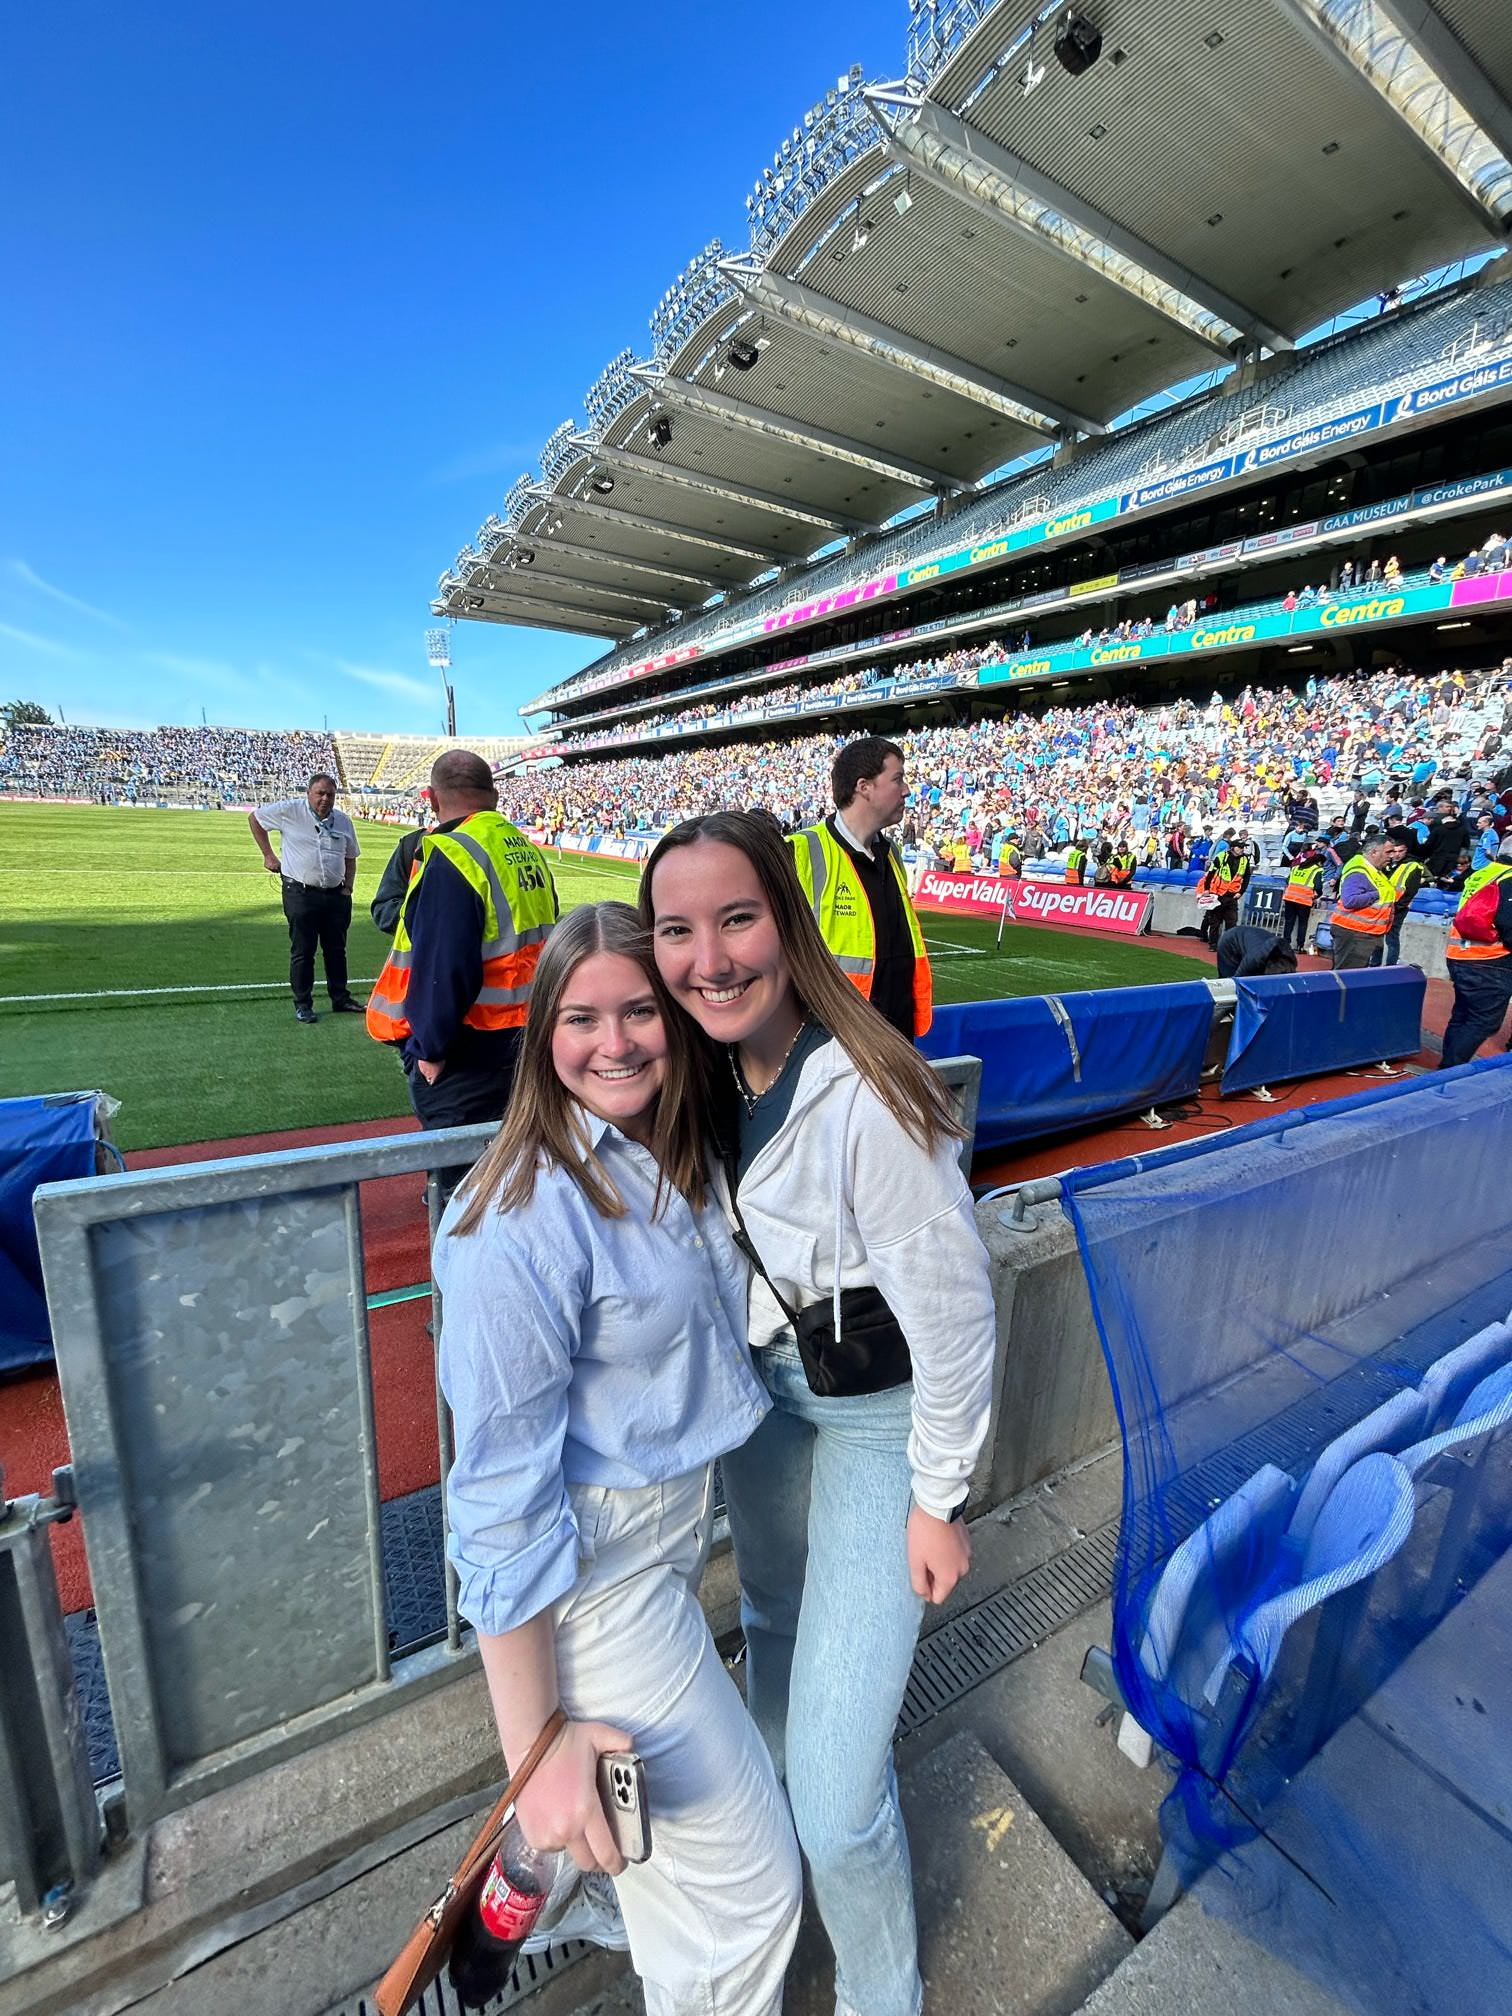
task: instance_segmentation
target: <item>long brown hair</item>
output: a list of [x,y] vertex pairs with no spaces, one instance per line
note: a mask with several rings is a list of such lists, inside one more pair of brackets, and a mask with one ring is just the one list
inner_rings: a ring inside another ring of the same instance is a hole
[[499,1133],[465,1180],[466,1204],[453,1230],[455,1237],[473,1233],[491,1208],[508,1211],[530,1203],[541,1167],[566,1170],[602,1217],[625,1216],[625,1202],[606,1169],[590,1148],[580,1106],[556,1074],[551,1040],[566,987],[582,961],[599,952],[631,959],[645,974],[666,1028],[668,1050],[649,1143],[660,1170],[653,1214],[661,1210],[669,1189],[680,1193],[698,1210],[705,1197],[703,1150],[703,1074],[679,1015],[656,969],[649,934],[629,904],[607,901],[575,908],[553,928],[537,965],[511,1098]]
[[915,1141],[931,1152],[945,1139],[963,1138],[942,1082],[911,1044],[872,1007],[840,970],[822,936],[798,878],[793,852],[770,817],[737,811],[721,811],[681,822],[665,834],[647,861],[640,884],[640,919],[654,932],[654,877],[657,866],[672,851],[706,840],[735,848],[752,864],[771,910],[799,1004],[841,1044],[869,1087]]

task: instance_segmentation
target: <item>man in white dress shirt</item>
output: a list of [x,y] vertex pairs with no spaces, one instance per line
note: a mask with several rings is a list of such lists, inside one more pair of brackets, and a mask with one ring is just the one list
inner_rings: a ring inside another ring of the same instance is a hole
[[[290,981],[297,1021],[308,1024],[317,1020],[313,1005],[315,949],[319,944],[333,1013],[364,1013],[348,989],[346,942],[352,914],[352,891],[359,848],[352,820],[335,806],[336,781],[323,772],[312,777],[305,796],[263,805],[248,814],[248,824],[269,872],[282,877],[282,903],[290,934]],[[282,858],[274,851],[269,836],[273,830],[282,835]]]

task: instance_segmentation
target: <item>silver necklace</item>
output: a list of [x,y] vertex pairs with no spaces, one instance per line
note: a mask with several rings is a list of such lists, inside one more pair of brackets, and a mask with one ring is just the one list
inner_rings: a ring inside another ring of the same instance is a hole
[[760,1093],[750,1092],[740,1070],[737,1058],[738,1045],[732,1044],[726,1048],[737,1090],[746,1110],[748,1117],[752,1117],[761,1098],[765,1097],[781,1079],[799,1039],[807,1025],[806,1015],[801,1021],[780,1061],[776,1071]]

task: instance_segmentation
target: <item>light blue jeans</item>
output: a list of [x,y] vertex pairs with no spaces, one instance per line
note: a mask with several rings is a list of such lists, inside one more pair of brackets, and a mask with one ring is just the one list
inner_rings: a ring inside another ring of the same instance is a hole
[[916,2016],[922,2005],[911,1869],[892,1758],[892,1741],[924,1608],[910,1584],[905,1543],[912,1484],[906,1449],[911,1423],[912,1386],[855,1398],[820,1399],[810,1391],[791,1337],[753,1355],[775,1405],[743,1447],[721,1459],[742,1594],[742,1615],[748,1650],[748,1706],[786,1785],[821,1917],[835,1953],[838,2016]]

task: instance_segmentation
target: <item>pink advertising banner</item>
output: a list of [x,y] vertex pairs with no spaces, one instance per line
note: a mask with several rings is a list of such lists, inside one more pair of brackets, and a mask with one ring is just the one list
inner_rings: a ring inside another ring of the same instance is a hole
[[1136,935],[1145,929],[1152,898],[1146,893],[1131,890],[1073,886],[1067,884],[930,870],[923,875],[914,898],[919,905],[967,914],[999,916],[1007,899],[1012,921],[1061,925],[1120,935]]

